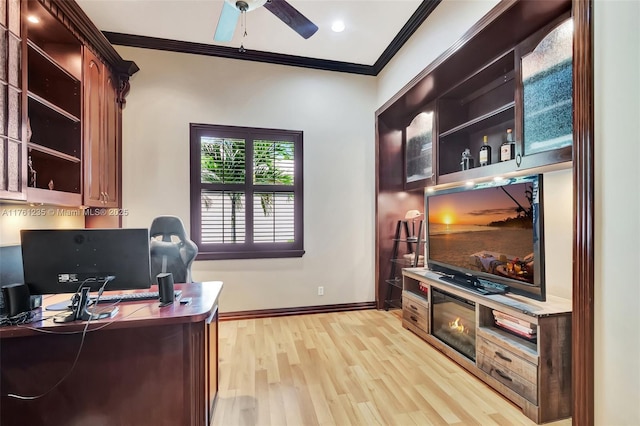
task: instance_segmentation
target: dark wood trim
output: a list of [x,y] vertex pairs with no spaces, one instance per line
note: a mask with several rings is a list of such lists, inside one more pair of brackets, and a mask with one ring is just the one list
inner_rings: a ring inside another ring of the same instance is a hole
[[39,0],[46,8],[50,10],[54,7],[59,10],[97,52],[99,56],[106,60],[118,75],[123,74],[130,76],[139,70],[136,64],[130,61],[123,60],[99,29],[98,29],[75,1],[55,0]]
[[440,4],[441,0],[424,0],[411,17],[373,65],[374,75],[378,75],[395,55],[404,45],[414,33],[430,15],[436,7]]
[[593,66],[593,17],[592,0],[574,0],[571,5],[574,19],[573,87],[574,91],[573,143],[574,161],[573,176],[574,202],[573,291],[572,346],[573,425],[592,426],[594,422],[594,232],[594,109]]
[[218,57],[291,66],[364,75],[374,75],[374,70],[372,66],[336,61],[326,60],[267,52],[246,49],[243,53],[237,48],[159,38],[110,32],[103,32],[111,44],[133,47]]
[[118,45],[193,54],[259,62],[354,74],[375,76],[382,70],[433,11],[442,0],[424,0],[407,22],[373,65],[367,65],[282,54],[252,50],[247,50],[240,52],[238,48],[197,43],[105,31],[103,34],[110,43]]
[[243,311],[220,313],[220,320],[223,321],[247,319],[254,319],[272,317],[291,316],[296,315],[326,313],[350,311],[361,310],[376,309],[376,301],[369,302],[342,304],[328,305],[310,306],[287,308],[271,309],[247,311]]
[[503,13],[515,4],[518,0],[503,0],[497,5],[475,24],[456,42],[446,50],[410,81],[382,106],[376,111],[376,115],[380,115],[392,105],[401,98],[411,89],[417,86],[425,77],[431,73],[457,51]]

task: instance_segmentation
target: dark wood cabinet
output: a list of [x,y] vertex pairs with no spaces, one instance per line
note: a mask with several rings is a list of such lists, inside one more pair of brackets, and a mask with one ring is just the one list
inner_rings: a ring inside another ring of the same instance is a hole
[[121,172],[121,117],[122,109],[118,99],[118,80],[113,74],[107,71],[105,75],[104,95],[105,103],[105,113],[104,117],[105,125],[104,154],[102,165],[102,187],[104,194],[105,206],[110,207],[121,206],[120,188]]
[[[552,170],[571,167],[572,155],[571,43],[570,20],[571,0],[551,0],[543,2],[520,0],[506,0],[501,2],[466,33],[464,37],[434,61],[376,112],[376,200],[376,276],[378,309],[383,307],[391,246],[389,242],[393,227],[407,209],[424,210],[424,190],[430,186],[451,187],[508,175],[540,173]],[[433,111],[434,123],[430,150],[431,160],[428,172],[412,131],[416,118],[428,110]],[[507,140],[507,129],[511,129],[514,156],[503,162],[500,157],[501,144]],[[480,166],[479,154],[485,135],[492,152],[490,165]],[[465,150],[473,160],[473,166],[462,160]]]
[[81,43],[70,30],[54,19],[38,1],[28,1],[27,6],[27,14],[38,18],[38,22],[28,22],[27,31],[27,106],[29,133],[28,142],[27,201],[41,203],[52,203],[70,205],[80,205],[82,189],[82,97],[82,70],[79,65],[81,56]]
[[[15,199],[29,202],[71,206],[120,207],[120,167],[121,111],[130,76],[139,69],[134,63],[122,59],[74,1],[52,0],[15,0],[7,3],[10,7],[2,11],[0,24],[3,40],[9,40],[9,55],[0,59],[4,62],[0,75],[1,101],[0,110],[9,112],[1,116],[0,149],[0,199]],[[26,13],[20,12],[20,5]]]
[[84,116],[84,205],[91,207],[116,207],[120,205],[119,192],[120,164],[119,160],[120,142],[120,107],[117,94],[117,81],[109,71],[91,51],[85,48],[84,65],[85,84],[84,91],[84,101],[85,105]]

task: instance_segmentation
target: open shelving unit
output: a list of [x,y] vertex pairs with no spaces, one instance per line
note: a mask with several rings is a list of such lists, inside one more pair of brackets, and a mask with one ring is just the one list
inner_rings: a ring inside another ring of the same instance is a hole
[[56,201],[63,204],[82,205],[82,68],[82,44],[74,35],[45,10],[39,2],[28,2],[29,13],[33,13],[45,20],[47,25],[38,26],[34,25],[29,28],[27,44],[28,77],[27,108],[31,134],[27,144],[29,169],[28,174],[28,200],[46,202]]

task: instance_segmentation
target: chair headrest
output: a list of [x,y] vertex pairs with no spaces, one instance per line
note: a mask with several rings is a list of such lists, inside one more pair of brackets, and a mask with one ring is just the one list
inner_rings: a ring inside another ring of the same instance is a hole
[[150,228],[150,237],[154,238],[162,235],[162,241],[170,242],[172,241],[171,236],[174,235],[182,241],[187,241],[188,239],[182,220],[178,217],[174,216],[159,216],[154,219]]

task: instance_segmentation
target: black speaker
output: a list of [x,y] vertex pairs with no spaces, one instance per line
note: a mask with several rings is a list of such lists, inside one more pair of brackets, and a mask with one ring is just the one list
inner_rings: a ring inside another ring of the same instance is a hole
[[2,286],[2,290],[5,308],[4,310],[8,317],[14,317],[21,313],[31,311],[31,299],[29,290],[26,284],[20,283],[15,283]]
[[160,298],[161,306],[165,306],[174,303],[174,282],[172,273],[161,273],[156,276],[158,285]]

